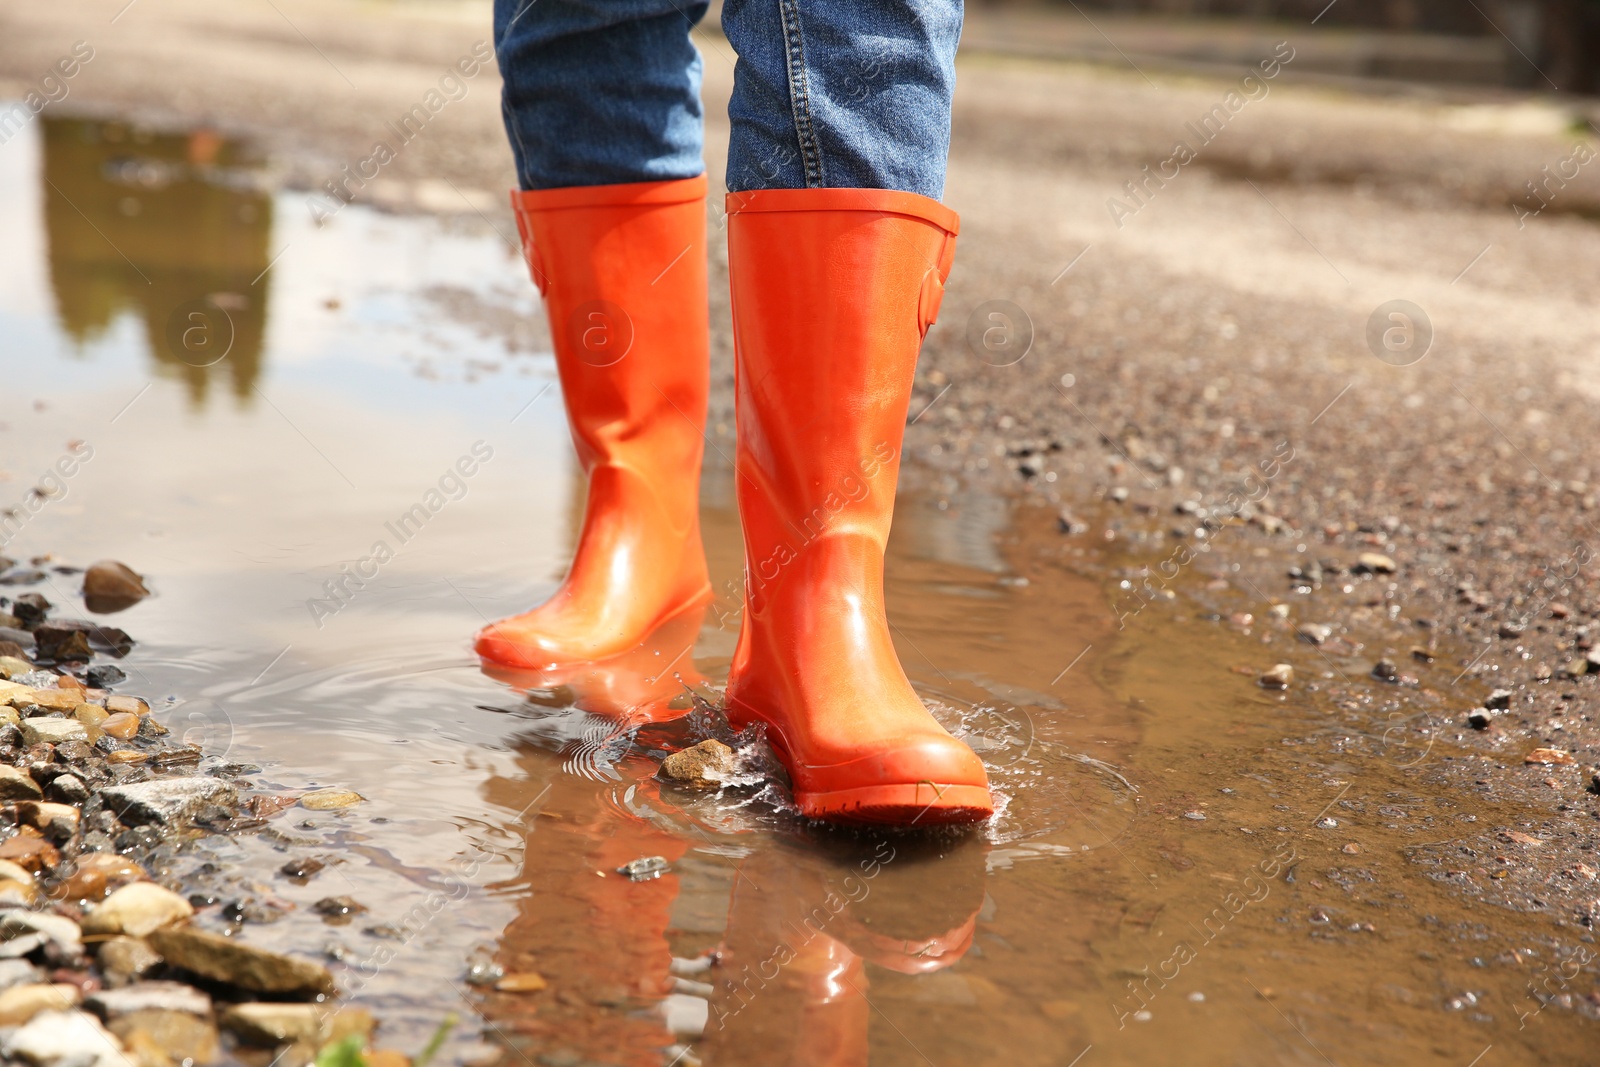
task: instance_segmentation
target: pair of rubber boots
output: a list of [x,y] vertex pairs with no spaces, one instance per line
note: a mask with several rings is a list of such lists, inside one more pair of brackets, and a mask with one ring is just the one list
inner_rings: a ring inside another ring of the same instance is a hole
[[[796,803],[807,817],[921,825],[985,819],[994,808],[981,761],[932,718],[906,678],[891,641],[883,600],[883,564],[916,359],[922,338],[934,320],[953,258],[958,216],[929,198],[892,190],[818,189],[761,191],[728,195],[728,247],[736,362],[736,492],[746,551],[746,605],[726,692],[727,715],[736,728],[759,720],[791,776]],[[475,648],[489,662],[536,670],[601,663],[638,648],[648,635],[702,610],[712,597],[698,523],[698,490],[709,377],[704,178],[519,192],[512,195],[527,261],[545,300],[571,434],[589,483],[582,532],[570,572],[545,605],[482,630]]]

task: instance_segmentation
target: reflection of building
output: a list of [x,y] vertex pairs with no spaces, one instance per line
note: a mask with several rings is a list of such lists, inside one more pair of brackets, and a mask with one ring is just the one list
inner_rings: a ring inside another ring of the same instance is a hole
[[[269,261],[272,200],[252,181],[252,160],[242,146],[205,129],[184,133],[153,133],[114,122],[43,118],[43,199],[52,288],[63,330],[80,344],[96,339],[125,309],[140,318],[158,373],[186,380],[194,403],[203,403],[212,375],[228,375],[234,394],[247,398],[259,373],[270,276],[261,277]],[[201,358],[180,359],[168,337],[175,312],[202,299],[226,310],[233,339],[226,358],[207,368]]]

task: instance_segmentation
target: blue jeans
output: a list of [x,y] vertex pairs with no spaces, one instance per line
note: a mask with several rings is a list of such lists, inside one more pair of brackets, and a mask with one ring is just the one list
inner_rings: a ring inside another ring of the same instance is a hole
[[[949,143],[955,53],[962,22],[962,0],[725,0],[721,24],[737,58],[729,110],[731,128],[726,185],[730,193],[764,189],[861,188],[903,190],[938,199],[942,196]],[[708,6],[691,0],[495,0],[495,41],[503,82],[503,113],[523,189],[538,189],[689,178],[703,173],[702,58],[688,37]]]

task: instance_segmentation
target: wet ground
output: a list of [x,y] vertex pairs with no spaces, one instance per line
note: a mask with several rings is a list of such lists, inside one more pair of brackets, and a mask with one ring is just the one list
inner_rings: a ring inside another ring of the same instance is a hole
[[[265,832],[208,837],[169,854],[172,880],[246,905],[242,925],[209,908],[198,921],[280,949],[328,957],[348,997],[379,1015],[384,1046],[416,1049],[449,1011],[467,1019],[446,1050],[448,1060],[551,1064],[774,1063],[1578,1063],[1592,1056],[1599,1012],[1592,930],[1570,911],[1527,902],[1583,895],[1583,863],[1540,867],[1535,854],[1593,852],[1593,800],[1567,783],[1568,830],[1514,787],[1511,754],[1488,759],[1461,718],[1497,681],[1465,671],[1483,656],[1448,625],[1415,632],[1397,577],[1355,561],[1357,550],[1396,552],[1396,529],[1298,550],[1293,536],[1169,506],[1181,483],[1148,440],[1122,431],[1077,471],[1045,443],[994,451],[937,410],[909,438],[914,461],[890,543],[889,602],[901,659],[936,713],[986,758],[1003,807],[992,824],[968,836],[865,835],[809,828],[762,782],[697,796],[654,779],[663,752],[719,731],[713,715],[623,729],[607,711],[716,697],[737,628],[740,542],[723,447],[709,449],[702,514],[719,599],[696,626],[660,636],[659,653],[567,678],[488,678],[467,651],[473,628],[543,598],[559,578],[582,503],[548,356],[522,325],[538,308],[492,218],[393,216],[356,204],[318,228],[252,144],[203,129],[46,117],[0,153],[0,333],[5,339],[5,492],[17,499],[74,439],[94,453],[6,547],[80,564],[115,555],[144,572],[158,595],[116,616],[143,643],[123,664],[164,722],[216,755],[262,765],[261,781],[280,788],[339,785],[367,798],[344,812],[285,812]],[[971,395],[941,393],[948,342],[924,370],[926,401],[967,411]],[[501,972],[542,974],[547,987],[513,994],[474,984]],[[331,923],[309,906],[326,895],[353,896],[367,911]],[[1284,566],[1332,554],[1349,566],[1285,584]],[[329,864],[305,885],[274,873],[302,856]],[[670,868],[635,882],[615,868],[658,855]],[[1287,691],[1259,684],[1278,662],[1297,670]],[[1196,546],[1166,580],[1150,584],[1179,544]],[[1320,645],[1297,638],[1299,626],[1334,619]],[[1249,446],[1293,464],[1274,437],[1264,431]],[[1378,657],[1397,659],[1397,682],[1371,674]],[[47,581],[50,599],[74,604],[72,590]]]

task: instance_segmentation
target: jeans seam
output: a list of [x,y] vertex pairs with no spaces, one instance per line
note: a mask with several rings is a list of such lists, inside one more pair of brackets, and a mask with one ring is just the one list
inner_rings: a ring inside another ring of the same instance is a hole
[[799,148],[801,153],[807,188],[825,187],[823,164],[820,147],[811,114],[803,38],[799,17],[799,0],[778,0],[785,41],[786,62],[791,106]]

